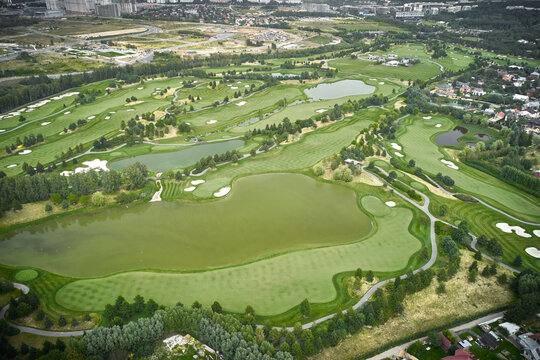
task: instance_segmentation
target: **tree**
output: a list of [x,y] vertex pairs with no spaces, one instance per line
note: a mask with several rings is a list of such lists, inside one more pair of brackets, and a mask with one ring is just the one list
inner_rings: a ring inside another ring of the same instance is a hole
[[44,327],[48,329],[48,328],[52,327],[53,324],[51,320],[48,316],[45,316],[44,319]]
[[102,192],[97,192],[92,195],[92,203],[96,206],[100,207],[104,206],[106,202],[106,199],[105,194],[104,196]]
[[146,183],[146,178],[148,174],[146,165],[139,163],[141,162],[137,162],[124,169],[123,173],[125,180],[125,185],[127,189],[138,189],[143,187]]
[[299,309],[301,314],[307,317],[308,316],[311,314],[311,306],[307,298],[300,303],[300,307]]
[[361,268],[358,268],[355,273],[355,277],[358,279],[362,279],[363,275],[363,272]]
[[46,204],[45,207],[45,211],[47,212],[51,212],[53,209],[51,205],[50,204]]
[[192,304],[192,308],[195,309],[197,309],[202,307],[202,303],[201,305],[198,301],[196,301]]
[[513,262],[513,265],[517,267],[521,267],[522,263],[522,260],[521,255],[517,255]]
[[414,168],[416,164],[415,161],[416,160],[411,159],[408,164],[409,169],[410,168]]
[[431,331],[433,332],[428,333],[428,340],[431,345],[435,347],[441,347],[442,343],[441,337],[439,333],[435,331]]
[[76,204],[78,202],[79,198],[76,194],[71,193],[71,194],[68,195],[67,200],[70,204]]
[[63,200],[62,203],[62,209],[68,209],[69,207],[69,202],[67,200]]
[[216,313],[221,313],[223,309],[222,308],[222,307],[218,301],[213,301],[215,302],[211,305],[212,311],[214,311]]
[[447,205],[444,205],[444,204],[439,207],[439,216],[444,217],[445,217],[448,211],[448,209]]
[[61,328],[62,327],[66,326],[67,322],[64,316],[62,315],[61,314],[58,320],[58,324]]
[[62,201],[62,196],[60,194],[54,193],[50,195],[50,201],[57,205],[61,203]]
[[449,258],[453,258],[455,256],[459,253],[458,248],[456,244],[452,239],[450,236],[445,236],[441,242],[441,246],[442,250],[446,253]]
[[369,270],[366,274],[366,281],[368,282],[372,282],[374,279],[374,275],[373,271]]
[[71,323],[71,327],[76,327],[78,324],[78,322],[75,316],[72,316]]

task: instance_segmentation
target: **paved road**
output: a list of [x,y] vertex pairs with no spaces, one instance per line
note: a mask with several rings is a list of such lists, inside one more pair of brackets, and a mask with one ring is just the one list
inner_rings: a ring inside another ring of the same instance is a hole
[[161,177],[162,173],[160,172],[156,174],[156,183],[159,184],[160,188],[153,196],[150,202],[158,202],[162,201],[161,196],[161,194],[163,190],[163,188],[160,177]]

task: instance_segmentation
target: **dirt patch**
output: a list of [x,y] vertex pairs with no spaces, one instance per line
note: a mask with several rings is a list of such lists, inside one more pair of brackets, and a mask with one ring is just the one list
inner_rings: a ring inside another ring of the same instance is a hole
[[93,38],[97,38],[113,36],[129,34],[136,33],[146,32],[148,30],[144,27],[140,27],[138,28],[124,29],[120,30],[106,31],[100,32],[75,35],[77,37],[85,39]]
[[394,108],[398,110],[402,107],[407,105],[403,102],[405,101],[399,100],[401,101],[397,101],[394,105]]
[[302,128],[301,133],[294,134],[290,134],[287,140],[281,144],[285,145],[293,143],[301,139],[303,134],[309,133],[318,129],[321,128],[325,127],[334,123],[336,122],[328,122],[324,123],[320,121],[316,122],[315,121],[316,127],[317,128],[310,127]]
[[374,285],[380,281],[376,277],[372,282],[368,282],[365,278],[359,279],[353,276],[347,280],[347,291],[350,296],[358,298],[362,296]]
[[158,99],[163,99],[169,96],[170,96],[174,95],[175,91],[181,88],[182,87],[178,87],[174,88],[171,88],[167,89],[167,91],[162,95],[158,95],[154,97]]
[[160,119],[166,115],[166,112],[164,111],[156,110],[158,111],[154,111],[155,119],[156,121]]

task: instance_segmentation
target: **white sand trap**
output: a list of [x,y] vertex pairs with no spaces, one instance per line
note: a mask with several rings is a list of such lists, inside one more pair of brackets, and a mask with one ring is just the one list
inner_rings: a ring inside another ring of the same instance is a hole
[[237,84],[241,84],[241,81],[238,81]]
[[237,87],[231,87],[231,89],[236,90],[239,88]]
[[229,87],[232,87],[232,85],[230,84],[226,85]]
[[135,109],[129,109],[126,111],[130,112],[135,111]]
[[107,116],[103,119],[107,120],[110,119],[110,116]]
[[65,114],[63,115],[68,115],[72,112],[69,111],[67,111],[63,113]]
[[320,109],[315,111],[318,113],[323,113],[327,111],[327,109]]
[[17,166],[17,164],[10,164],[12,165],[8,165],[7,168],[13,168]]
[[30,109],[26,110],[26,114],[27,113],[34,111],[36,109]]
[[199,82],[196,80],[192,82],[194,83],[192,84],[195,84]]
[[186,125],[191,125],[191,123],[187,122],[186,121]]
[[45,122],[41,123],[41,126],[45,126],[50,124],[52,122]]
[[192,181],[191,182],[192,185],[197,185],[205,183],[205,180],[194,180]]
[[184,189],[184,191],[189,192],[191,192],[195,190],[195,186],[190,186],[192,187],[188,187]]
[[529,247],[525,249],[525,252],[530,255],[534,257],[535,258],[540,258],[540,250],[535,247]]
[[154,88],[157,90],[161,90],[161,88],[159,87]]
[[25,150],[24,150],[18,153],[20,155],[24,155],[28,154],[32,152],[32,150],[27,150],[29,149]]
[[142,90],[145,88],[143,87],[138,87],[137,90]]
[[373,78],[369,79],[372,81],[377,81],[377,79]]
[[506,233],[510,233],[514,232],[519,236],[526,238],[528,238],[532,237],[530,234],[526,233],[526,230],[519,226],[511,226],[507,223],[497,223],[496,226],[498,228],[502,231]]
[[96,170],[109,171],[109,170],[106,165],[107,164],[107,160],[93,159],[95,160],[90,161],[86,161],[81,164],[88,166],[91,169]]
[[533,234],[538,237],[540,237],[540,230],[533,230]]
[[441,159],[440,161],[446,165],[448,165],[446,166],[452,169],[457,170],[459,169],[459,167],[455,165],[452,161],[448,161],[448,160]]
[[405,156],[399,152],[395,152],[395,155],[401,158]]
[[97,116],[90,116],[89,115],[88,120],[91,120],[95,118]]
[[427,120],[432,119],[432,116],[427,116],[423,117],[423,119]]
[[3,129],[0,129],[0,133],[4,132],[7,130]]
[[110,114],[115,114],[117,112],[111,111]]
[[395,143],[391,143],[392,148],[394,148],[396,150],[402,150],[402,147],[399,145]]
[[217,120],[210,120],[205,123],[209,124],[213,124],[217,123]]
[[246,88],[247,88],[251,87],[248,85],[243,86]]
[[213,194],[215,198],[216,197],[222,197],[226,195],[230,192],[231,188],[232,187],[227,186],[222,188],[218,191]]
[[379,82],[379,85],[384,85],[384,82]]
[[235,105],[239,106],[243,106],[248,103],[246,101],[242,101],[238,103]]
[[436,124],[435,127],[437,128],[439,128],[443,125],[441,124]]
[[395,207],[396,203],[393,201],[388,201],[384,203],[389,207]]

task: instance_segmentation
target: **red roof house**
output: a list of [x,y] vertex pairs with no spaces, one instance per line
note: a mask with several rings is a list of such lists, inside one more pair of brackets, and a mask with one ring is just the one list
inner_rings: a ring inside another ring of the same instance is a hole
[[475,358],[467,351],[463,349],[459,349],[457,350],[456,350],[454,355],[452,356],[448,356],[441,359],[443,360],[474,360]]
[[440,335],[441,341],[441,345],[442,349],[446,352],[450,349],[451,345],[451,343],[448,338],[445,337],[441,331]]

